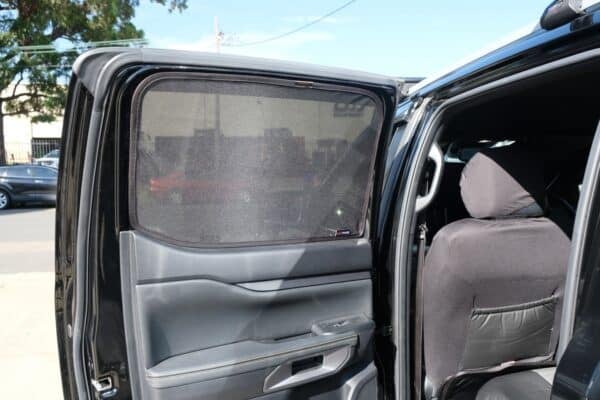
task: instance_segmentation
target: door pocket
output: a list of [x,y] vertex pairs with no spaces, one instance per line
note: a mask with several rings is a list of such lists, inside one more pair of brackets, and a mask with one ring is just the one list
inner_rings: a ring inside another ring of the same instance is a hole
[[553,296],[537,301],[508,306],[489,308],[474,308],[470,318],[467,340],[461,363],[461,370],[477,369],[496,366],[503,363],[551,355],[551,337],[558,298]]

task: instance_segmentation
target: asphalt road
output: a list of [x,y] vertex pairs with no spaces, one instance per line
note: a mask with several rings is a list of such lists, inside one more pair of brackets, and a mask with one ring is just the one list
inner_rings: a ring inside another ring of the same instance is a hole
[[12,399],[63,399],[61,387],[54,315],[54,221],[55,213],[53,208],[21,208],[0,211],[0,381],[2,385],[1,398]]

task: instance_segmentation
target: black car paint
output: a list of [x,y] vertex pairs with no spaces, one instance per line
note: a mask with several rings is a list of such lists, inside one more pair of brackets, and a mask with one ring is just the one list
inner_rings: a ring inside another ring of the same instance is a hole
[[[45,203],[54,204],[56,201],[57,175],[57,170],[49,167],[34,165],[16,165],[0,167],[0,189],[8,193],[12,205],[19,203]],[[29,170],[30,174],[26,174]]]
[[[104,123],[100,156],[103,160],[95,184],[98,202],[92,205],[92,233],[89,250],[90,262],[88,293],[92,293],[86,315],[86,376],[96,378],[111,376],[119,388],[116,398],[129,398],[130,394],[125,346],[120,287],[120,267],[118,257],[118,231],[128,227],[127,202],[127,179],[121,179],[109,165],[116,165],[118,155],[120,171],[126,167],[127,138],[108,137],[109,132],[119,132],[121,126],[127,126],[129,120],[126,91],[147,73],[168,68],[157,66],[132,66],[122,72],[112,83],[112,94],[107,97],[114,101],[106,106],[107,114]],[[514,42],[459,69],[429,84],[411,95],[410,101],[417,103],[424,95],[445,98],[483,84],[587,49],[600,47],[600,13],[593,13],[550,32],[541,31]],[[56,243],[68,243],[65,248],[57,248],[57,272],[56,291],[57,300],[56,315],[65,399],[76,398],[72,367],[69,330],[72,322],[74,242],[77,229],[77,212],[84,158],[74,155],[76,147],[83,153],[87,128],[78,122],[64,127],[61,165],[69,158],[73,164],[69,167],[63,164],[59,189],[74,193],[57,212],[57,237],[70,238]],[[383,169],[386,146],[381,146],[378,156],[377,190],[373,199],[373,207],[370,219],[375,263],[384,267],[376,272],[374,292],[377,324],[380,330],[376,358],[381,373],[379,380],[388,396],[393,396],[393,348],[388,337],[391,273],[393,265],[393,244],[395,228],[392,224],[396,197],[405,175],[405,160],[412,150],[410,142],[390,165],[389,178],[383,188]],[[70,121],[77,112],[85,119],[91,110],[81,110],[77,104],[78,94],[71,93],[66,115]],[[65,148],[67,142],[77,135],[81,137],[76,146]],[[567,382],[572,378],[566,370],[562,374]],[[564,396],[560,399],[573,399],[578,397]],[[110,204],[116,207],[103,207],[102,204]],[[389,136],[384,139],[387,145],[390,140]],[[126,99],[122,105],[120,98]]]
[[596,192],[593,200],[586,237],[584,244],[584,256],[581,271],[579,291],[576,306],[576,315],[573,335],[558,366],[553,387],[552,400],[591,399],[600,399],[600,339],[600,293],[598,289],[600,285],[600,192]]
[[74,378],[72,342],[73,328],[73,306],[76,252],[78,211],[83,165],[83,158],[85,151],[92,101],[91,94],[73,77],[69,90],[63,127],[61,149],[63,156],[60,160],[59,171],[58,190],[62,195],[58,196],[55,229],[55,312],[58,346],[64,399],[73,399],[77,397]]

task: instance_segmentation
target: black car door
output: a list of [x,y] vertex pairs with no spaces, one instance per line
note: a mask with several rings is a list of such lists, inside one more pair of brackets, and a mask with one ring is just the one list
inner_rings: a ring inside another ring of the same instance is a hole
[[32,179],[35,190],[35,196],[41,199],[49,199],[56,195],[57,171],[51,168],[43,167],[30,167],[29,169],[32,175]]
[[203,399],[374,398],[377,386],[373,349],[374,324],[373,285],[375,225],[383,176],[383,161],[399,84],[388,78],[295,64],[215,55],[133,49],[91,51],[75,64],[66,114],[57,215],[57,319],[65,396],[82,398],[95,394],[103,398]]
[[11,195],[14,201],[21,201],[34,200],[36,195],[36,186],[32,173],[31,166],[22,165],[22,166],[7,167],[6,179],[11,189]]

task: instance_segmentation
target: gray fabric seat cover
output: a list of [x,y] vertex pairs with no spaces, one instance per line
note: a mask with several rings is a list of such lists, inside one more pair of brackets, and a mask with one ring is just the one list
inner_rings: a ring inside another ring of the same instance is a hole
[[426,378],[435,396],[446,381],[460,373],[478,372],[498,368],[515,361],[535,363],[551,359],[557,343],[561,296],[565,279],[570,240],[556,224],[542,215],[543,194],[544,190],[542,163],[515,146],[478,152],[465,166],[460,182],[463,201],[472,218],[456,221],[442,228],[434,237],[425,262],[423,288],[423,341]]
[[555,368],[548,368],[544,369],[518,372],[493,378],[481,387],[476,396],[476,400],[550,400],[551,396],[552,383],[554,376]]

